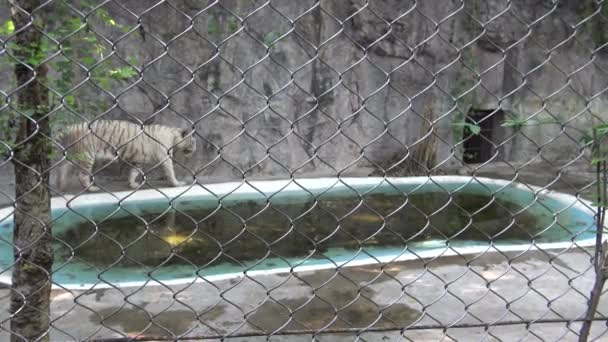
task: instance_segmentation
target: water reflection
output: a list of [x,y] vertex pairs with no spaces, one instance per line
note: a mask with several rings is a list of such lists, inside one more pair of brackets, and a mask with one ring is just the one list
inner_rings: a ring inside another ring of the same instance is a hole
[[[515,215],[523,209],[514,203],[494,199],[484,195],[461,193],[450,196],[444,193],[428,193],[408,196],[379,194],[366,197],[362,203],[356,198],[325,198],[321,200],[286,204],[278,203],[262,211],[266,204],[249,201],[223,208],[214,213],[215,208],[178,212],[173,210],[161,215],[150,213],[142,214],[140,219],[133,216],[107,220],[98,224],[98,231],[92,223],[82,223],[58,235],[62,240],[73,246],[76,257],[98,267],[107,267],[116,264],[122,266],[151,266],[189,263],[199,268],[224,262],[239,263],[261,259],[270,256],[285,258],[312,256],[319,257],[330,248],[357,249],[379,246],[436,245],[447,239],[454,241],[474,240],[478,241],[505,240],[529,241],[533,235],[550,226],[553,219],[551,212],[537,205],[534,216],[528,211]],[[66,260],[72,252],[68,247],[57,244],[56,253],[59,260]]]

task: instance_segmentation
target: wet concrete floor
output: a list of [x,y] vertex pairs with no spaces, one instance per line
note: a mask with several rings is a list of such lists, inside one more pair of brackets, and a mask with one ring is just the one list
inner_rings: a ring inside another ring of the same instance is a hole
[[[54,290],[52,295],[53,341],[69,341],[141,336],[151,338],[164,337],[170,340],[189,337],[247,336],[228,340],[241,341],[266,340],[249,335],[275,335],[269,340],[308,341],[314,336],[318,341],[355,341],[358,335],[364,341],[398,341],[410,339],[416,341],[535,340],[574,341],[580,324],[552,323],[524,325],[492,326],[496,322],[545,319],[576,319],[582,317],[593,279],[589,250],[573,248],[569,251],[541,251],[533,248],[525,254],[490,252],[480,255],[453,256],[375,266],[355,267],[309,272],[248,277],[208,283],[204,281],[176,286],[165,286],[152,282],[142,288],[94,288],[84,291]],[[9,290],[0,290],[1,326],[7,329]],[[599,309],[601,314],[608,315],[608,303],[603,299]],[[600,322],[594,325],[596,336],[605,330],[606,326]],[[436,325],[457,327],[443,329],[419,329]],[[457,328],[463,324],[482,325],[474,328]],[[0,335],[0,341],[9,338],[4,330]],[[304,334],[280,335],[299,331],[308,331]],[[345,333],[323,333],[345,329]]]

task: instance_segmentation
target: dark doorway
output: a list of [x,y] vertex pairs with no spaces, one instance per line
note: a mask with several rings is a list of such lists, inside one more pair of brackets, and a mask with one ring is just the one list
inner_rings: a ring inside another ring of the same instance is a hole
[[499,125],[498,118],[502,116],[502,111],[498,110],[471,110],[466,118],[466,122],[470,124],[479,126],[480,130],[479,134],[473,134],[469,129],[465,128],[463,136],[464,138],[464,148],[463,159],[465,163],[481,163],[485,162],[491,158],[494,152],[494,148],[493,143],[496,139],[495,135],[496,127]]

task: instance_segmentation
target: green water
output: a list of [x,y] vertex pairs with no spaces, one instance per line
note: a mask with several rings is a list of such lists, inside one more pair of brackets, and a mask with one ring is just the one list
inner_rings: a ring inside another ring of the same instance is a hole
[[538,241],[556,241],[564,236],[546,231],[560,229],[553,224],[553,213],[538,204],[519,214],[522,208],[514,203],[484,195],[464,192],[451,195],[437,192],[427,192],[406,197],[398,194],[379,194],[366,196],[363,202],[354,198],[327,198],[317,201],[267,205],[261,202],[247,201],[218,208],[181,211],[172,210],[163,214],[144,213],[139,217],[129,216],[93,223],[83,222],[55,235],[67,244],[55,243],[56,261],[67,260],[73,253],[76,258],[95,267],[121,266],[128,267],[140,266],[153,267],[161,265],[192,265],[198,268],[219,265],[227,263],[236,265],[266,258],[301,258],[305,257],[320,258],[329,249],[357,250],[361,248],[398,247],[410,246],[427,241],[479,242],[498,241],[530,242],[533,237]]

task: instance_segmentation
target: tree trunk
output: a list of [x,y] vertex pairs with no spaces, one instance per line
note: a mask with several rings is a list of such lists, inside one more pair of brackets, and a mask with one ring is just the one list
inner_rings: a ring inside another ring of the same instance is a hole
[[[49,173],[51,143],[44,136],[50,136],[49,118],[44,118],[48,111],[48,90],[40,83],[46,80],[47,66],[34,66],[17,63],[14,70],[19,88],[17,97],[18,109],[24,114],[18,116],[15,128],[17,132],[13,161],[15,173],[15,204],[13,237],[15,264],[12,272],[11,315],[11,341],[49,341],[51,273],[53,260],[50,224],[51,219],[49,185]],[[19,60],[26,61],[28,56],[40,49],[42,36],[33,26],[40,26],[40,14],[27,15],[42,3],[35,0],[13,0],[13,19],[17,33],[14,41],[23,49],[14,52]],[[23,28],[23,32],[18,31]]]

